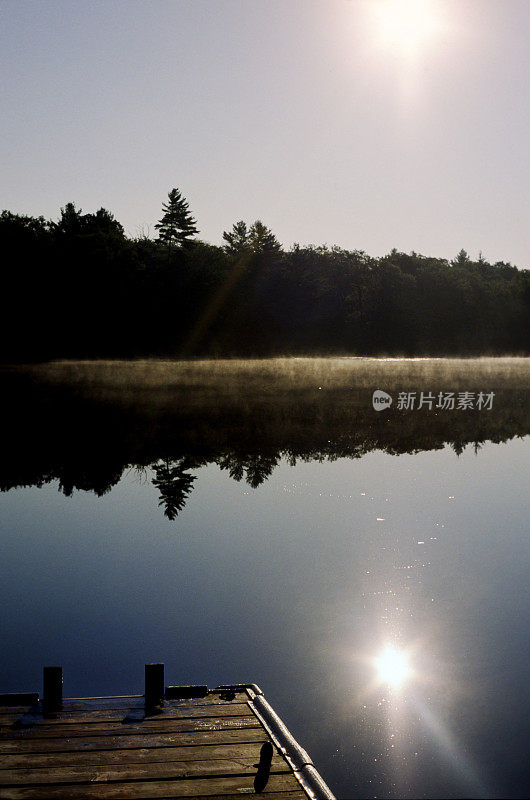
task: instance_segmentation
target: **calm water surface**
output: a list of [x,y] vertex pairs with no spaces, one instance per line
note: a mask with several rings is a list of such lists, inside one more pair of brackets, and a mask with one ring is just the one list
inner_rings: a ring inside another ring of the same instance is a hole
[[[459,456],[449,445],[433,451],[392,455],[375,449],[360,458],[299,462],[293,467],[282,457],[267,480],[254,489],[211,462],[193,470],[196,480],[185,506],[172,521],[162,514],[153,469],[128,468],[110,491],[99,498],[90,490],[64,497],[56,479],[40,487],[12,488],[3,495],[1,543],[2,594],[0,678],[3,691],[39,690],[44,664],[63,664],[66,696],[141,692],[144,662],[165,661],[168,684],[257,682],[339,798],[390,797],[525,797],[528,789],[526,746],[528,738],[528,548],[530,436],[463,449]],[[389,644],[405,655],[409,668],[398,687],[382,679],[376,660]]]

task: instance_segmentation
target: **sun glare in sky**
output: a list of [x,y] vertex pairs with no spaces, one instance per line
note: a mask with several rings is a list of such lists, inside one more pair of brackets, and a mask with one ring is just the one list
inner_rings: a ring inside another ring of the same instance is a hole
[[412,672],[407,654],[391,645],[387,645],[381,653],[375,660],[375,665],[379,682],[387,684],[390,687],[396,689],[402,687],[411,676]]
[[381,46],[405,54],[413,54],[423,47],[428,46],[434,37],[441,32],[441,24],[435,0],[378,0],[372,6],[377,34]]

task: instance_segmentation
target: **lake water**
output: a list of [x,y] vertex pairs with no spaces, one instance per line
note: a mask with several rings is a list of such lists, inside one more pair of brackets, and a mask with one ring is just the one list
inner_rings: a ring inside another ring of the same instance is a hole
[[[334,393],[328,416],[320,395],[264,411],[221,409],[225,427],[189,415],[181,406],[170,418],[155,401],[117,405],[106,398],[95,406],[85,392],[70,395],[26,384],[13,395],[4,450],[1,546],[2,592],[0,685],[3,691],[39,691],[43,664],[63,664],[66,696],[142,692],[144,662],[165,661],[167,684],[257,682],[338,797],[524,797],[528,795],[528,547],[530,441],[527,408],[490,373],[483,373],[476,386],[495,385],[497,405],[490,411],[428,411],[393,409],[377,414],[368,403],[372,390],[365,387],[349,408]],[[396,653],[387,676],[381,657],[391,646]],[[391,377],[383,372],[377,388],[389,389]]]

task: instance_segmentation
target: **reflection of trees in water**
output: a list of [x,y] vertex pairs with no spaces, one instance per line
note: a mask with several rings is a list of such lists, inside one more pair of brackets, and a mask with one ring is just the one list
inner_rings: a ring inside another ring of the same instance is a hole
[[357,459],[376,449],[395,455],[439,449],[449,444],[458,456],[470,443],[478,450],[484,441],[501,442],[530,433],[528,403],[508,392],[498,395],[494,410],[486,412],[449,411],[438,414],[416,411],[406,413],[392,410],[376,413],[371,410],[371,392],[352,402],[350,392],[334,392],[305,395],[285,393],[263,404],[224,398],[205,408],[198,408],[194,398],[176,403],[174,396],[166,391],[149,396],[148,402],[125,396],[101,402],[94,395],[83,395],[69,386],[60,387],[9,380],[0,389],[6,406],[3,439],[3,458],[0,464],[0,489],[6,491],[14,487],[37,486],[57,480],[61,491],[68,496],[81,489],[103,495],[118,483],[124,472],[131,467],[147,477],[153,469],[152,483],[158,492],[159,504],[168,520],[174,520],[187,503],[197,477],[193,472],[213,462],[237,481],[244,480],[255,489],[268,479],[282,458],[293,467],[299,461],[331,461],[341,458]]
[[[185,505],[197,476],[189,473],[190,469],[202,465],[185,457],[177,460],[165,458],[151,466],[155,474],[152,480],[153,485],[159,490],[159,506],[163,506],[165,515],[170,520],[174,520]],[[271,476],[274,469],[280,459],[280,454],[269,455],[257,454],[239,456],[233,452],[221,456],[217,461],[218,466],[223,470],[228,470],[231,478],[239,482],[244,478],[249,486],[256,488]]]
[[159,506],[164,506],[164,513],[170,520],[174,520],[180,511],[184,508],[187,498],[193,487],[196,476],[191,475],[186,471],[191,466],[186,458],[176,461],[167,458],[152,466],[156,476],[152,480],[153,485],[159,490]]
[[73,467],[69,464],[57,474],[59,481],[59,489],[66,497],[71,497],[75,490],[93,491],[99,498],[105,495],[120,481],[123,471],[123,467],[117,468],[110,472],[108,469],[98,469],[98,465],[92,464],[87,464],[85,470],[81,464]]
[[246,481],[252,488],[256,488],[271,476],[281,457],[281,453],[266,454],[262,453],[248,454],[241,455],[233,451],[222,456],[215,461],[222,470],[228,470],[230,477],[237,481],[241,481],[245,477]]

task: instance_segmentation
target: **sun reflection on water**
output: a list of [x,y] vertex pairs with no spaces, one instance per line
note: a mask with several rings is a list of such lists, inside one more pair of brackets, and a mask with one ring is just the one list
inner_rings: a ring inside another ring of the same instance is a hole
[[397,648],[392,645],[388,644],[380,654],[374,660],[374,664],[376,668],[379,682],[385,684],[392,689],[399,689],[412,677],[413,673],[410,663],[408,654],[404,651]]

